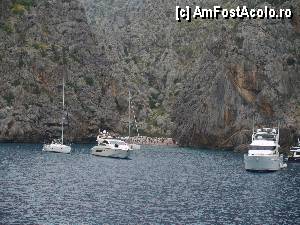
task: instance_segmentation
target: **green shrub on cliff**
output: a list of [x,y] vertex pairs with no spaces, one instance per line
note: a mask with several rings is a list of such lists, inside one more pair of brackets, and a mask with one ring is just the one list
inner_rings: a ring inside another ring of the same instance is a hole
[[33,6],[34,2],[33,0],[16,0],[12,2],[14,3],[13,4],[11,8],[11,12],[15,14],[20,14],[18,15],[22,14],[32,6]]
[[28,9],[29,7],[33,6],[34,2],[34,0],[15,0],[14,3],[15,4],[17,4],[22,5]]
[[9,22],[5,23],[5,24],[1,26],[1,29],[5,31],[6,33],[10,34],[14,32],[14,27],[12,23],[10,22]]
[[6,101],[8,106],[11,106],[15,98],[12,92],[11,92],[7,93],[7,94],[3,96],[4,100]]
[[17,14],[23,14],[26,10],[25,6],[21,4],[17,3],[13,4],[13,5],[11,9],[12,13]]
[[16,80],[12,82],[12,86],[14,86],[15,87],[20,85],[21,83],[19,79],[16,79]]
[[40,51],[41,55],[44,57],[48,54],[46,53],[49,48],[49,47],[46,43],[36,42],[31,45],[36,49]]
[[35,49],[40,50],[47,50],[48,49],[48,45],[44,43],[38,42],[36,42],[32,45]]
[[91,77],[84,77],[84,79],[87,85],[92,86],[94,85],[94,79]]

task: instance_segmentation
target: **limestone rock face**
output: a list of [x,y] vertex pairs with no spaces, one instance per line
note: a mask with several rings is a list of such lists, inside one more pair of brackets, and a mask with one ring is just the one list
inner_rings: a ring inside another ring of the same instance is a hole
[[[119,123],[119,113],[115,110],[116,106],[114,97],[110,95],[111,89],[111,77],[109,72],[110,64],[105,56],[87,22],[84,9],[78,1],[2,1],[2,12],[6,12],[1,18],[0,41],[0,59],[1,63],[0,70],[1,77],[0,88],[1,92],[0,101],[0,141],[29,141],[40,142],[59,136],[62,116],[62,78],[65,77],[66,85],[66,105],[65,126],[67,139],[80,141],[86,139],[93,138],[99,127],[117,127]],[[23,11],[17,13],[13,10],[16,3],[12,2],[19,2],[25,6]]]
[[[88,0],[84,4],[90,24],[95,31],[97,38],[106,42],[109,47],[108,58],[117,59],[112,71],[115,75],[127,77],[127,82],[141,95],[135,97],[144,103],[145,115],[151,118],[146,126],[149,132],[152,123],[168,132],[172,131],[173,136],[183,145],[229,148],[249,142],[254,116],[257,125],[277,125],[278,120],[283,128],[290,136],[287,140],[292,139],[294,133],[299,127],[299,95],[298,91],[300,78],[299,69],[299,18],[300,10],[299,1],[221,1],[199,1],[199,6],[209,8],[218,5],[228,8],[246,5],[251,8],[262,8],[267,5],[276,9],[283,8],[289,8],[293,9],[294,16],[292,20],[239,20],[202,20],[175,23],[175,5],[195,5],[193,1],[168,2],[164,1],[138,1],[118,0],[108,3],[102,0]],[[154,122],[151,117],[157,118]],[[139,78],[139,83],[134,83]]]
[[184,1],[80,0],[69,1],[63,0],[21,1],[26,6],[22,12],[16,11],[14,3],[3,0],[0,35],[1,84],[0,113],[0,140],[5,141],[44,140],[58,135],[61,117],[61,83],[62,75],[66,75],[66,99],[67,103],[66,128],[66,137],[74,141],[81,141],[93,138],[99,127],[125,134],[127,127],[127,102],[128,90],[131,90],[133,107],[142,134],[172,136],[183,145],[227,148],[231,148],[249,143],[254,116],[257,125],[277,125],[278,120],[282,128],[283,146],[290,144],[300,127],[300,76],[299,72],[300,60],[300,4],[298,0],[282,1],[252,1],[248,0],[200,1],[196,3],[201,7],[210,8],[216,5],[229,8],[246,5],[252,8],[268,6],[277,8],[292,8],[294,15],[293,19],[275,20],[262,19],[196,20],[189,23],[185,21],[179,23],[175,21],[175,5],[187,5],[194,6],[195,1]]
[[[183,145],[204,145],[214,147],[234,147],[250,140],[252,117],[255,116],[256,125],[276,125],[277,121],[281,124],[283,134],[287,138],[281,138],[285,147],[300,126],[299,107],[300,96],[298,90],[300,86],[299,61],[299,34],[296,23],[291,20],[241,20],[236,22],[231,30],[228,22],[214,24],[218,29],[211,33],[210,41],[205,41],[206,49],[197,60],[201,68],[194,72],[192,76],[186,80],[185,87],[178,98],[174,108],[174,118],[177,128],[174,133]],[[293,7],[295,15],[299,15],[299,2],[293,1],[287,1],[279,7],[286,8]],[[189,118],[182,115],[190,115]]]

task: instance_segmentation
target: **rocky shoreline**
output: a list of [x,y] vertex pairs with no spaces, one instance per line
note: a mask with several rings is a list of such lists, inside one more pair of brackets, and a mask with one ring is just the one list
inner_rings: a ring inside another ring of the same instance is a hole
[[127,139],[129,143],[143,145],[161,146],[167,146],[172,147],[170,146],[177,147],[178,145],[178,144],[175,140],[171,138],[159,137],[153,137],[139,136],[135,136],[137,137],[132,137],[129,139]]

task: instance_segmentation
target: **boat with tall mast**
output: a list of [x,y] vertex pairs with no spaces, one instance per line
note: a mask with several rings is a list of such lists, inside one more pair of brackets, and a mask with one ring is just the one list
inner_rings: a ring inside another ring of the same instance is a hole
[[63,76],[62,99],[62,103],[63,107],[62,111],[61,130],[61,139],[54,139],[51,144],[44,144],[43,148],[42,150],[47,152],[66,153],[70,153],[71,151],[71,147],[67,145],[64,144],[64,124],[65,98],[65,83],[64,76]]
[[264,128],[255,130],[253,125],[252,142],[248,151],[248,154],[244,154],[244,159],[245,169],[249,171],[276,171],[287,166],[283,161],[283,155],[280,155],[279,152],[280,145],[279,144],[279,126],[276,128]]

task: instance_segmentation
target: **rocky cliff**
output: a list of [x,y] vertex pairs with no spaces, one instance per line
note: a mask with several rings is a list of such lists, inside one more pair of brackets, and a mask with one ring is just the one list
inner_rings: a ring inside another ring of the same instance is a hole
[[1,68],[0,66],[1,81],[0,88],[1,92],[0,105],[0,140],[5,141],[43,141],[58,136],[60,131],[62,103],[62,79],[65,75],[66,85],[66,98],[67,112],[65,121],[66,125],[66,135],[68,139],[80,141],[94,136],[100,125],[104,128],[117,127],[120,122],[118,119],[119,115],[115,110],[116,106],[115,99],[111,94],[110,84],[113,80],[109,72],[110,64],[96,39],[87,22],[84,9],[78,1],[39,1],[24,0],[20,1],[1,1],[1,8],[0,51]]
[[[299,108],[300,96],[298,90],[300,86],[299,61],[299,43],[299,2],[283,1],[282,5],[277,3],[277,7],[288,8],[293,8],[295,14],[293,20],[244,20],[219,22],[213,21],[208,27],[213,30],[208,32],[203,45],[201,56],[196,58],[196,62],[189,72],[189,77],[186,81],[182,91],[176,101],[173,112],[174,120],[177,126],[174,134],[181,143],[188,145],[205,145],[219,147],[229,147],[236,146],[249,141],[252,120],[254,116],[257,125],[276,125],[278,120],[282,129],[282,147],[286,146],[293,140],[300,125]],[[194,28],[192,24],[189,29],[198,32],[197,35],[201,37],[198,23]],[[271,5],[271,3],[258,4],[257,6]],[[204,29],[209,28],[205,25]]]
[[[290,143],[300,127],[300,76],[299,71],[300,61],[300,5],[298,1],[222,1],[222,6],[228,8],[244,5],[251,7],[261,7],[268,5],[277,8],[292,8],[294,13],[293,20],[250,20],[246,19],[214,20],[197,20],[190,23],[183,21],[179,23],[175,21],[175,5],[194,5],[194,1],[169,1],[89,0],[75,1],[59,0],[45,1],[21,0],[9,1],[1,0],[0,58],[1,62],[0,134],[1,141],[43,141],[58,135],[61,109],[61,84],[62,76],[66,76],[67,113],[66,117],[67,135],[70,141],[81,141],[93,138],[99,127],[122,133],[126,133],[128,89],[133,93],[133,105],[142,133],[150,135],[174,136],[182,145],[230,148],[249,142],[253,115],[258,125],[281,122],[283,146]],[[220,1],[199,1],[198,5],[205,7],[220,5]]]

